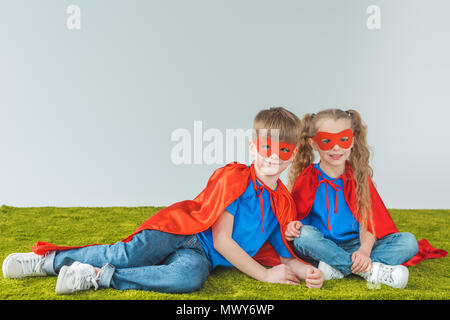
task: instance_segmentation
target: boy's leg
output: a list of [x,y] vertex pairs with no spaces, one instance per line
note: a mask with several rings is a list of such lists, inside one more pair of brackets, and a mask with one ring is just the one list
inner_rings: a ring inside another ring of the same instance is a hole
[[[211,266],[209,261],[205,255],[193,249],[180,249],[174,253],[161,265],[132,268],[109,270],[104,267],[105,277],[101,276],[99,283],[100,287],[109,287],[121,290],[126,290],[130,289],[152,291],[168,293],[189,293],[200,289],[206,281],[211,271]],[[108,272],[110,277],[108,282]]]
[[331,266],[339,270],[345,276],[346,276],[352,273],[350,268],[352,264],[351,258],[351,254],[339,246],[334,242],[324,237],[324,236],[316,227],[309,225],[303,225],[300,230],[300,234],[299,238],[295,238],[293,242],[294,246],[294,251],[300,256],[306,256],[318,261],[322,261]]
[[114,289],[125,290],[129,289],[179,293],[186,292],[191,292],[200,289],[208,277],[211,270],[211,265],[203,249],[196,236],[192,235],[182,246],[163,261],[160,265],[135,267],[133,268],[117,268],[113,265],[107,264],[102,268],[100,274],[94,275],[94,269],[91,265],[75,263],[71,266],[63,266],[59,275],[56,288],[56,294],[66,294],[81,290],[87,290],[93,287],[116,288]]
[[112,245],[96,245],[80,248],[54,252],[45,259],[43,266],[43,270],[48,274],[56,275],[63,266],[70,266],[73,262],[77,261],[91,265],[95,267],[101,267],[108,263],[112,264],[117,268],[126,268],[153,265],[160,262],[184,244],[190,236],[170,234],[165,232],[154,230],[144,230],[137,234],[128,242],[118,242]]
[[376,241],[372,250],[371,254],[371,258],[373,262],[378,262],[389,265],[400,265],[409,260],[418,253],[418,244],[416,239],[414,235],[405,231],[404,233],[395,233],[388,235],[381,239]]

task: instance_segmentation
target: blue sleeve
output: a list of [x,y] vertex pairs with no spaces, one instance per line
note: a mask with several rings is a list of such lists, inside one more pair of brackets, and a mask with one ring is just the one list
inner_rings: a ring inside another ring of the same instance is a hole
[[239,198],[238,198],[232,202],[226,209],[226,211],[227,211],[234,216],[235,216],[236,213],[238,209],[239,205]]
[[268,240],[277,253],[282,257],[287,258],[292,258],[292,256],[286,247],[281,236],[280,228],[278,227],[273,231]]

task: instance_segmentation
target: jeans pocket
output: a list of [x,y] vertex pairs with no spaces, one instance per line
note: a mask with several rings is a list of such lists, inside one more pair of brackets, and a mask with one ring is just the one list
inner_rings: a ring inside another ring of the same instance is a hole
[[196,249],[200,246],[201,248],[201,245],[198,240],[196,235],[193,235],[189,237],[182,246],[183,248]]
[[193,234],[192,237],[187,240],[186,241],[184,245],[182,246],[183,248],[192,249],[198,252],[204,256],[206,260],[210,263],[210,260],[208,255],[202,245],[200,241],[198,240],[197,235]]

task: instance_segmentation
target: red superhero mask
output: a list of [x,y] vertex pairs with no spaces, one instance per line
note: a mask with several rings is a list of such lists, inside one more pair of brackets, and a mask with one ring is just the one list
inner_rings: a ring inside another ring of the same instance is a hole
[[333,148],[336,144],[345,149],[351,148],[352,141],[354,136],[352,129],[347,129],[338,133],[318,132],[312,139],[317,142],[320,149],[325,151]]
[[290,158],[295,148],[295,144],[291,144],[284,142],[280,142],[272,141],[267,138],[257,138],[255,142],[257,147],[257,150],[260,155],[264,157],[270,157],[273,153],[277,154],[280,159],[285,161]]

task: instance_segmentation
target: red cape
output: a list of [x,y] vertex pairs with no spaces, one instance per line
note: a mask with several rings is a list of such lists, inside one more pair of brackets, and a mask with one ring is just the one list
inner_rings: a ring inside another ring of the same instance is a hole
[[[311,164],[301,172],[294,185],[292,190],[292,194],[297,210],[297,221],[305,218],[311,211],[319,184],[318,179],[319,171]],[[369,222],[367,228],[369,231],[373,230],[374,235],[379,239],[389,234],[398,232],[397,228],[375,187],[371,179],[369,177],[369,185],[372,204],[373,224]],[[343,193],[349,208],[359,223],[361,218],[355,209],[356,195],[352,169],[348,162],[343,176]],[[425,238],[418,242],[419,248],[418,254],[403,264],[408,266],[416,264],[425,259],[441,257],[448,255],[445,250],[436,249],[431,246]]]
[[[226,207],[243,194],[251,180],[257,192],[256,179],[253,165],[249,167],[246,165],[233,162],[215,171],[210,178],[205,188],[196,198],[175,203],[161,210],[145,221],[129,236],[122,242],[128,242],[139,232],[146,229],[153,229],[175,234],[186,235],[199,233],[211,227]],[[295,256],[284,237],[285,226],[296,217],[295,204],[289,192],[279,179],[276,192],[263,185],[259,189],[264,188],[270,192],[272,203],[263,205],[271,205],[274,212],[280,224],[280,230],[285,244],[293,256]],[[267,241],[261,250],[253,258],[263,265],[272,266],[280,263],[279,256]],[[32,251],[41,255],[49,251],[73,249],[86,246],[60,246],[55,244],[39,241],[32,247]]]

